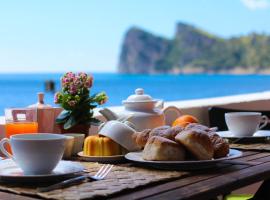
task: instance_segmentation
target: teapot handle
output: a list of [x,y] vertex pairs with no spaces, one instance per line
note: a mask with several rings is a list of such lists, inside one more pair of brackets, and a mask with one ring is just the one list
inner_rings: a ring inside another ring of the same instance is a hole
[[164,107],[163,111],[165,118],[165,124],[171,126],[174,120],[181,115],[182,115],[182,113],[180,109],[174,106],[169,106],[165,108]]

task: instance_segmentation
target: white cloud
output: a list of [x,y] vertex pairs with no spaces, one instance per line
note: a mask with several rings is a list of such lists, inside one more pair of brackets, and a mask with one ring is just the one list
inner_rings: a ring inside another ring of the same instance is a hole
[[267,0],[241,0],[241,1],[247,8],[251,10],[266,9],[270,7],[270,2]]

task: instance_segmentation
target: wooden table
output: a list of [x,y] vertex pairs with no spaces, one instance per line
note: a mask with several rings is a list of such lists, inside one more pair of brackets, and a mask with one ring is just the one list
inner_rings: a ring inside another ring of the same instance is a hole
[[[255,166],[239,165],[230,165],[219,168],[193,172],[185,177],[180,178],[176,180],[168,182],[160,183],[154,185],[146,186],[120,193],[111,197],[111,199],[118,200],[145,199],[151,199],[155,200],[162,199],[184,199],[197,200],[210,199],[222,194],[227,194],[234,190],[244,186],[264,180],[270,180],[270,153],[263,153],[251,151],[246,151],[241,158],[235,159],[236,160],[258,162]],[[0,200],[33,200],[38,198],[17,195],[5,192],[0,192]],[[265,199],[270,199],[270,196],[266,197],[267,194],[270,187],[269,181],[265,181],[263,185],[260,189],[260,193],[257,194],[258,198],[261,194]],[[266,186],[268,187],[265,191]]]

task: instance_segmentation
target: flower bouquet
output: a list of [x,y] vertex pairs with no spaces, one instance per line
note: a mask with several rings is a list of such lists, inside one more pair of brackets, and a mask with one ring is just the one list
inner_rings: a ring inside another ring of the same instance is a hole
[[99,120],[93,117],[94,111],[92,110],[99,105],[103,104],[108,100],[107,95],[103,92],[90,96],[90,89],[93,84],[93,78],[92,76],[82,72],[77,74],[70,72],[68,72],[61,77],[61,83],[62,87],[61,91],[55,94],[54,103],[62,105],[60,106],[64,109],[56,119],[56,123],[62,125],[64,130],[68,130],[76,126],[88,126],[88,130],[91,125],[97,125],[101,122]]

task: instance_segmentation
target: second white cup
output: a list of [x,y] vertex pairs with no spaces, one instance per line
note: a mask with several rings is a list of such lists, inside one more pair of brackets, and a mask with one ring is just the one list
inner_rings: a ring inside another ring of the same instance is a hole
[[269,120],[267,116],[263,115],[262,117],[262,113],[256,112],[233,112],[231,113],[225,113],[225,119],[227,126],[229,130],[234,136],[238,136],[242,137],[247,136],[252,136],[257,130],[261,129],[267,125]]

